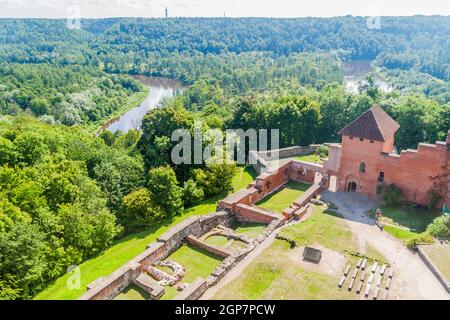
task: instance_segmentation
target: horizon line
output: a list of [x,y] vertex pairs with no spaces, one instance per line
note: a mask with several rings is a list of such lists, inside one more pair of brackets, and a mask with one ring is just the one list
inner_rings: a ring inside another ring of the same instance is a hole
[[[154,19],[162,19],[160,20],[173,19],[191,18],[198,19],[252,19],[250,18],[259,19],[297,19],[316,18],[327,19],[347,17],[358,18],[363,18],[372,17],[372,15],[359,15],[345,14],[347,15],[325,16],[300,16],[296,17],[278,16],[272,16],[274,17],[266,16],[172,16],[168,17],[160,16],[155,17],[147,16],[103,16],[81,17],[79,18],[87,20],[90,19],[122,19],[131,18]],[[382,17],[398,18],[403,17],[450,17],[450,14],[424,14],[402,15],[385,15],[381,14],[375,16]],[[31,17],[9,16],[0,16],[0,19],[20,19],[24,20],[29,19],[56,20],[60,20],[67,19],[67,16],[59,17]]]

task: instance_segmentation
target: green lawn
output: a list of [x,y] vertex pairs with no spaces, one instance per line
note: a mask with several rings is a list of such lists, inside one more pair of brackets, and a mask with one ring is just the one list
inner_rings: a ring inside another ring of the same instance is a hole
[[[71,274],[66,274],[60,277],[46,289],[35,297],[35,299],[42,300],[67,300],[76,299],[85,293],[88,284],[100,277],[108,275],[140,253],[145,250],[147,244],[154,241],[161,235],[176,224],[193,215],[204,215],[215,211],[218,203],[225,195],[221,195],[207,200],[201,204],[186,210],[183,215],[178,216],[170,220],[161,221],[159,226],[153,227],[141,232],[129,235],[119,240],[110,248],[98,256],[84,262],[79,266],[81,270],[81,284],[79,289],[68,289],[66,285],[67,280]],[[253,181],[253,169],[249,167],[239,167],[233,181],[235,190],[239,189]]]
[[267,226],[266,224],[256,223],[241,223],[234,226],[234,228],[235,232],[245,234],[249,237],[251,238],[255,238],[259,236]]
[[[346,287],[339,289],[337,285],[342,271],[332,275],[321,272],[314,272],[306,270],[293,259],[292,252],[301,253],[290,250],[288,242],[275,240],[273,244],[265,250],[243,270],[238,277],[226,285],[212,298],[217,299],[248,299],[252,300],[263,299],[358,299],[354,292],[348,292]],[[282,229],[281,235],[295,240],[300,245],[313,245],[317,244],[339,252],[347,258],[347,263],[355,263],[356,258],[345,254],[346,250],[357,250],[358,245],[344,220],[335,215],[327,214],[323,207],[316,207],[312,215],[306,222],[293,225]]]
[[283,209],[287,208],[305,191],[311,186],[304,183],[293,181],[288,181],[282,189],[266,197],[260,201],[256,203],[256,206],[263,208],[268,209],[279,212],[282,212]]
[[446,278],[447,282],[450,282],[450,244],[442,244],[436,243],[431,245],[425,245],[421,246],[421,247],[429,257],[433,263],[438,269],[442,275]]
[[323,206],[316,206],[312,214],[305,222],[286,227],[281,230],[280,235],[296,241],[297,245],[305,245],[319,243],[325,247],[337,251],[343,252],[351,250],[352,247],[356,247],[356,243],[351,232],[341,217],[329,211],[324,211]]
[[[183,245],[165,260],[177,262],[183,266],[186,271],[185,275],[181,281],[183,282],[190,283],[199,277],[206,279],[214,269],[221,261],[221,259],[207,252],[188,245]],[[169,300],[174,298],[178,292],[175,287],[165,287],[166,291],[161,300]]]
[[418,233],[425,231],[427,226],[437,217],[441,214],[438,209],[424,209],[407,206],[401,208],[397,207],[389,207],[383,206],[381,208],[383,216],[383,221],[390,224],[397,225],[408,228],[413,232]]
[[233,180],[234,191],[238,191],[238,190],[246,188],[252,181],[254,181],[257,176],[257,173],[252,166],[241,166],[237,167],[237,172],[234,177]]
[[126,288],[118,295],[113,299],[116,300],[149,300],[150,298],[149,294],[139,287],[133,284]]
[[219,246],[219,247],[224,246],[228,243],[228,240],[226,236],[220,235],[214,235],[209,237],[204,241],[204,242],[210,245]]
[[291,159],[308,162],[317,163],[322,163],[322,161],[318,155],[314,154],[309,154],[307,155],[297,156],[285,158],[281,158],[278,160],[272,160],[268,162],[273,166],[281,166],[286,163],[290,161]]
[[410,230],[390,225],[385,225],[383,230],[389,233],[395,237],[405,242],[405,243],[409,241],[411,239],[418,235],[418,233],[410,231]]
[[293,159],[301,161],[316,163],[322,163],[322,161],[318,155],[314,154],[309,154],[307,155],[297,156],[293,158]]

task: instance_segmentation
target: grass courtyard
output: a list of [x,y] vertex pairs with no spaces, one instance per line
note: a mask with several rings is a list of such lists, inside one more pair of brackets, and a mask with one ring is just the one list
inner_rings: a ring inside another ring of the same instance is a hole
[[434,243],[436,244],[420,246],[421,248],[429,257],[433,263],[439,271],[446,279],[446,281],[450,283],[450,244],[446,244]]
[[281,189],[259,201],[255,205],[259,207],[279,212],[288,207],[302,194],[311,186],[309,184],[293,181],[288,181]]
[[[214,268],[221,262],[220,258],[188,245],[183,245],[165,260],[177,262],[185,268],[186,272],[181,282],[190,283],[194,281],[198,277],[204,278],[208,277]],[[149,296],[146,292],[137,286],[132,284],[115,297],[115,300],[148,300]],[[161,300],[172,300],[178,293],[176,287],[165,286],[165,293],[161,298]],[[170,268],[159,267],[164,271],[170,273],[172,272]]]
[[267,226],[265,224],[257,223],[240,223],[233,227],[233,229],[238,233],[244,234],[251,238],[255,238],[261,234]]
[[[217,265],[219,265],[221,261],[220,257],[218,257],[207,252],[188,245],[184,245],[170,255],[166,260],[177,262],[185,268],[186,272],[181,282],[192,283],[197,277],[207,278]],[[174,298],[178,292],[175,287],[165,287],[166,291],[160,300],[169,300]]]
[[[246,267],[240,275],[214,295],[213,299],[260,299],[264,300],[269,299],[358,299],[354,292],[349,292],[346,288],[338,289],[337,284],[344,268],[347,263],[355,264],[356,258],[346,253],[357,249],[358,245],[349,228],[342,219],[327,212],[323,206],[316,206],[312,215],[306,222],[292,225],[282,229],[280,235],[296,241],[299,246],[310,245],[319,246],[328,251],[328,255],[336,256],[339,263],[329,268],[334,272],[314,269],[316,265],[311,268],[300,262],[301,251],[297,249],[291,249],[286,241],[276,240]],[[371,252],[367,252],[367,255],[373,255],[383,258],[375,249],[371,248]]]
[[135,284],[132,284],[126,288],[118,295],[113,299],[116,300],[148,300],[151,298],[150,297],[147,292],[146,292]]
[[382,206],[381,208],[383,216],[383,221],[385,224],[384,230],[402,241],[406,242],[421,233],[425,231],[427,227],[434,219],[440,215],[440,211],[436,209],[430,209],[416,208],[411,206],[397,207],[392,207]]
[[268,162],[273,166],[281,166],[291,160],[295,160],[308,162],[313,163],[321,163],[323,162],[320,157],[320,156],[314,153],[309,154],[297,156],[284,158],[280,158],[279,160],[272,160]]
[[428,225],[437,217],[441,215],[440,211],[436,209],[430,209],[416,208],[411,206],[399,207],[391,207],[383,206],[381,208],[383,216],[383,220],[388,223],[395,225],[402,226],[408,228],[412,232],[419,233],[425,231]]
[[292,159],[302,161],[308,162],[317,163],[322,163],[322,161],[318,154],[309,154],[307,155],[297,156]]
[[[185,210],[183,214],[170,220],[163,220],[159,225],[149,228],[144,231],[129,235],[119,240],[110,248],[106,250],[98,256],[86,261],[79,265],[81,273],[81,281],[79,289],[69,289],[66,284],[71,274],[66,274],[62,276],[46,289],[37,295],[34,299],[41,300],[71,300],[76,299],[85,293],[87,285],[101,276],[107,276],[131,259],[140,253],[145,250],[147,244],[154,241],[166,231],[185,219],[193,215],[204,215],[215,211],[218,203],[226,195],[220,195],[215,197],[208,199],[201,204]],[[253,181],[256,174],[252,167],[248,167],[239,166],[233,181],[234,192],[246,186]]]

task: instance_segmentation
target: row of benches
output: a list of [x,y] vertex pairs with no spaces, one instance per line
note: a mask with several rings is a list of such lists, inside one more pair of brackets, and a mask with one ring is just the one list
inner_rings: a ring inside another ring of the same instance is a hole
[[[352,273],[348,287],[348,291],[352,290],[359,272],[361,269],[362,273],[356,288],[356,292],[358,295],[361,291],[368,272],[366,270],[368,262],[368,258],[360,258],[357,263]],[[387,269],[387,265],[383,264],[380,269],[379,275],[376,281],[376,285],[374,291],[373,299],[378,299],[380,289],[383,277]],[[378,267],[378,262],[375,261],[370,271],[369,276],[367,282],[366,289],[364,294],[366,298],[370,295],[370,292],[373,280]],[[387,299],[389,290],[394,272],[391,267],[390,270],[387,281],[385,285],[384,299]],[[350,265],[347,265],[343,275],[338,283],[338,287],[342,288],[346,279],[350,272]]]

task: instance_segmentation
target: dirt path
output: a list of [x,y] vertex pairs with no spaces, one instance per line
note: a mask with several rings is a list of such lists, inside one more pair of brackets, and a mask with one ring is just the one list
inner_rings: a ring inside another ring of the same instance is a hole
[[356,194],[338,192],[338,193],[325,192],[322,196],[323,199],[334,203],[338,207],[337,211],[344,217],[353,234],[357,237],[360,247],[364,248],[366,244],[369,244],[387,258],[393,267],[395,272],[390,291],[390,299],[441,299],[450,300],[450,296],[417,254],[408,249],[402,242],[386,232],[382,231],[374,224],[374,220],[369,218],[365,213],[376,206],[376,202],[370,201]]
[[[344,217],[347,224],[358,241],[359,247],[361,252],[366,252],[366,248],[368,244],[374,248],[384,256],[390,263],[394,270],[394,275],[390,290],[389,299],[421,299],[419,300],[431,299],[450,300],[450,296],[436,278],[421,260],[417,253],[411,251],[400,241],[389,234],[380,230],[375,224],[374,220],[370,218],[365,214],[367,211],[376,207],[377,203],[359,195],[350,193],[332,192],[326,192],[321,195],[323,199],[334,203],[339,208],[335,211]],[[215,286],[207,290],[200,300],[205,300],[210,299],[227,284],[238,277],[247,266],[268,247],[273,243],[277,232],[274,232],[262,243],[238,264]]]

